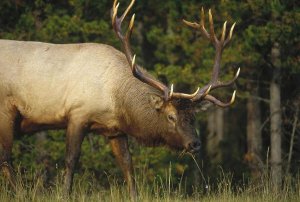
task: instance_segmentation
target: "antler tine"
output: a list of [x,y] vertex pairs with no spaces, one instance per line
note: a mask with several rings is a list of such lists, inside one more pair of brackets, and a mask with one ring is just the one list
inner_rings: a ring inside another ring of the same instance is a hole
[[210,39],[210,35],[207,31],[205,27],[205,23],[204,20],[205,18],[203,6],[201,10],[201,15],[200,24],[193,22],[194,23],[184,20],[183,18],[183,21],[186,25],[191,27],[195,29],[200,29],[201,33],[207,38]]
[[221,43],[223,43],[225,39],[226,29],[227,21],[225,21],[223,25],[223,28],[221,38]]
[[208,95],[212,88],[212,87],[211,83],[210,85],[206,85],[200,89],[198,86],[198,90],[199,88],[197,95],[191,99],[192,101],[196,102],[201,100],[207,95]]
[[232,34],[235,26],[236,25],[236,21],[231,27],[230,30],[229,35],[225,41],[223,47],[225,47],[231,39],[232,38]]
[[200,25],[198,23],[192,22],[194,23],[184,20],[183,18],[183,21],[186,25],[196,29],[200,28]]
[[205,18],[204,9],[202,6],[201,11],[201,16],[200,23],[203,29],[205,29]]
[[120,18],[121,23],[127,15],[130,10],[134,4],[135,2],[135,0],[132,0],[129,5]]
[[172,95],[172,98],[185,99],[193,99],[198,93],[200,89],[199,86],[195,92],[191,94],[179,93],[174,93],[173,91]]
[[170,91],[169,96],[172,97],[174,92],[174,86],[175,85],[171,84],[171,88]]
[[129,24],[129,28],[127,33],[131,34],[127,37],[130,38],[134,25],[135,15],[136,14],[133,14]]
[[228,87],[232,85],[236,81],[239,76],[240,72],[240,68],[239,67],[233,79],[229,81],[225,82],[217,82],[219,83],[212,85],[214,84],[207,85],[199,90],[198,93],[198,94],[191,100],[196,102],[207,98],[206,95],[212,90],[223,87]]
[[205,37],[209,39],[210,39],[210,35],[207,31],[205,27],[205,16],[203,6],[201,9],[201,21],[200,19],[201,29],[200,30]]
[[227,103],[225,103],[219,100],[213,96],[211,95],[206,95],[204,98],[204,99],[209,101],[221,107],[225,108],[233,104],[235,100],[236,94],[236,90],[235,90],[232,95],[231,100]]
[[218,42],[218,38],[217,40],[215,33],[214,28],[213,18],[211,13],[211,9],[209,9],[209,16],[210,32],[210,38],[213,44],[216,46]]
[[239,67],[233,79],[229,81],[225,82],[218,82],[218,84],[213,86],[212,89],[215,89],[223,87],[228,87],[232,85],[237,79],[240,73],[240,69]]
[[117,5],[117,0],[115,0],[113,4],[113,7],[111,11],[112,20],[112,24],[115,29],[116,22],[117,12],[119,6],[119,2]]

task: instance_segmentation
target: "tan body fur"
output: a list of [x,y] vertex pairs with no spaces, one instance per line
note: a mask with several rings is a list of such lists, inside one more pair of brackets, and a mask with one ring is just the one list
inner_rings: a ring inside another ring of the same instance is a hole
[[28,124],[37,126],[42,125],[65,125],[70,116],[77,117],[84,120],[88,123],[96,124],[105,130],[115,129],[119,128],[117,119],[118,117],[114,98],[118,88],[126,82],[126,79],[134,79],[126,65],[127,65],[125,57],[122,53],[109,46],[100,44],[78,44],[58,45],[36,42],[27,42],[0,40],[0,48],[0,111],[2,116],[7,116],[7,113],[11,113],[11,108],[16,108],[25,121],[22,130],[31,131],[25,127]]
[[[49,129],[66,129],[66,155],[65,192],[69,193],[71,189],[74,167],[80,155],[80,147],[86,133],[92,131],[97,132],[108,137],[114,154],[124,173],[132,197],[135,198],[136,194],[134,181],[132,177],[132,165],[127,142],[127,135],[135,137],[138,141],[150,146],[165,145],[175,149],[199,149],[199,142],[196,137],[194,128],[191,121],[192,113],[183,109],[177,109],[181,104],[175,100],[164,102],[162,93],[133,76],[124,54],[109,45],[88,43],[84,44],[67,44],[63,45],[35,42],[0,40],[0,166],[14,187],[14,182],[12,175],[12,170],[9,164],[13,142],[14,133],[26,134]],[[145,70],[141,70],[146,75],[150,76]]]

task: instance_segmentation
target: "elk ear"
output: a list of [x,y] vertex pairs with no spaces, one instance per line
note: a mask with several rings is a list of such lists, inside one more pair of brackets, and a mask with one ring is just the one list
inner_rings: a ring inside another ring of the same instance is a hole
[[157,95],[153,94],[151,94],[150,97],[149,102],[150,100],[150,104],[153,105],[151,106],[157,110],[160,110],[162,107],[164,103],[164,102],[163,98]]

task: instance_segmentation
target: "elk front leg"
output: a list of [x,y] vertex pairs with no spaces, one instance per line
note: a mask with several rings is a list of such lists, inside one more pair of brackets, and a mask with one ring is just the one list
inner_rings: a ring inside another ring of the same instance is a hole
[[81,150],[81,145],[84,138],[84,129],[83,124],[78,124],[71,122],[69,122],[67,130],[66,139],[66,150],[65,165],[66,167],[64,179],[64,194],[69,195],[67,194],[71,194],[74,171],[75,166],[79,159]]
[[128,140],[126,135],[121,135],[119,136],[109,138],[110,142],[110,143],[113,153],[116,158],[118,163],[121,168],[127,183],[131,199],[136,202],[136,199],[137,195],[135,182],[133,178],[133,170],[132,161],[128,146]]

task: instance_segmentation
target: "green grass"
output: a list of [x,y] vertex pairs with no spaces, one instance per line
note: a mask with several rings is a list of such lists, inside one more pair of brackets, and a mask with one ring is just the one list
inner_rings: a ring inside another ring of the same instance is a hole
[[[240,186],[236,186],[232,185],[230,175],[223,175],[215,185],[209,185],[205,187],[194,187],[192,193],[187,194],[185,183],[181,181],[176,188],[172,187],[172,180],[169,176],[165,181],[159,178],[150,183],[141,174],[136,177],[139,192],[138,197],[138,201],[163,201],[167,202],[192,201],[236,201],[238,202],[243,201],[256,202],[261,201],[265,202],[272,201],[300,201],[300,179],[286,178],[283,186],[281,190],[275,192],[272,185],[268,182],[267,178],[260,179],[256,183]],[[13,192],[2,177],[0,181],[0,202],[23,201],[41,201],[45,202],[66,201],[114,201],[130,201],[126,188],[126,184],[111,176],[107,177],[110,185],[109,188],[101,187],[100,183],[95,181],[93,177],[87,174],[81,176],[76,174],[72,193],[67,200],[62,191],[62,175],[57,176],[55,181],[45,187],[42,179],[37,173],[30,172],[17,175],[17,193]]]

